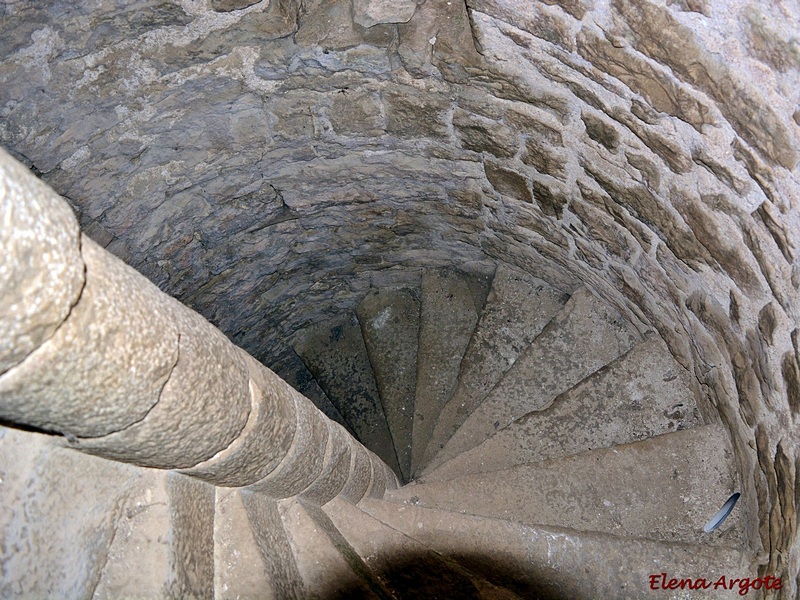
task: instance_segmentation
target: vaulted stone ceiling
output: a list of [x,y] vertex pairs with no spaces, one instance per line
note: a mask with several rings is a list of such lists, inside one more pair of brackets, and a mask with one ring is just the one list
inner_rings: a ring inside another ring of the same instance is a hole
[[693,371],[735,439],[747,497],[757,499],[761,527],[751,538],[765,551],[766,572],[799,572],[796,522],[800,393],[798,158],[800,147],[800,8],[788,0],[468,0],[383,1],[379,0],[100,0],[77,3],[22,1],[0,3],[0,142],[69,200],[88,235],[216,324],[236,342],[267,363],[280,356],[291,333],[306,322],[353,305],[368,287],[417,277],[422,267],[444,265],[478,268],[495,259],[513,263],[569,291],[582,282],[664,336],[676,357]]

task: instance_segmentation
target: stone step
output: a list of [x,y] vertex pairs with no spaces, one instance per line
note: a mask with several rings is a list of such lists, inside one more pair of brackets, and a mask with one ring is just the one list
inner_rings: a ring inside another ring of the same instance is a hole
[[474,286],[466,275],[452,269],[427,270],[422,277],[417,381],[412,439],[412,473],[417,471],[424,461],[427,446],[442,408],[450,398],[456,386],[460,363],[477,322],[480,307],[476,307]]
[[262,598],[266,600],[281,600],[287,598],[304,598],[304,588],[287,535],[284,529],[276,501],[264,495],[236,489],[218,488],[214,523],[215,557],[215,598]]
[[278,362],[270,365],[270,369],[304,396],[312,401],[315,406],[329,418],[342,426],[352,434],[350,426],[319,385],[314,377],[293,349],[288,349]]
[[482,577],[477,576],[460,566],[456,562],[445,558],[411,537],[389,526],[353,505],[336,498],[322,508],[336,528],[344,535],[350,545],[362,558],[367,566],[396,598],[435,598],[467,600],[518,600],[518,596]]
[[59,445],[62,438],[9,428],[0,427],[0,561],[0,598],[121,598],[134,590],[143,597],[163,597],[166,592],[174,597],[210,597],[214,591],[213,517],[214,507],[214,486],[175,473],[114,462],[77,452]]
[[655,586],[661,587],[661,573],[667,573],[667,579],[704,578],[714,584],[724,575],[727,584],[731,578],[757,577],[748,556],[736,549],[702,545],[627,539],[605,534],[580,532],[550,527],[534,527],[510,521],[458,513],[408,504],[398,507],[386,502],[369,500],[359,506],[374,517],[424,544],[444,557],[457,561],[472,572],[496,584],[506,586],[522,598],[637,600],[647,598],[715,599],[740,597],[737,590],[707,589],[669,591],[651,588],[651,577],[655,577]]
[[699,426],[703,423],[691,385],[691,375],[675,361],[662,340],[652,334],[648,339],[562,394],[547,409],[532,412],[514,421],[478,446],[459,455],[424,477],[424,481],[442,481],[470,473],[487,472],[632,442],[670,432]]
[[293,551],[297,568],[304,585],[304,594],[299,596],[284,596],[288,599],[346,599],[394,600],[392,595],[373,574],[358,554],[319,508],[304,504],[296,500],[284,500],[279,502],[282,521]]
[[458,455],[478,445],[516,419],[532,411],[544,410],[559,395],[630,349],[641,336],[630,330],[628,324],[614,308],[596,298],[584,287],[575,292],[563,308],[548,324],[478,407],[472,413],[425,470],[429,472]]
[[404,486],[385,495],[390,500],[518,521],[527,524],[565,527],[581,531],[598,531],[620,536],[682,542],[739,545],[742,534],[742,509],[734,512],[721,528],[710,535],[703,533],[703,527],[737,488],[738,483],[733,467],[733,455],[727,435],[721,425],[713,424],[668,434],[633,443],[494,472],[469,475],[446,481]]
[[295,345],[295,350],[321,387],[342,415],[358,439],[391,467],[400,476],[401,472],[363,338],[355,314],[338,318],[320,325],[307,328],[298,334]]
[[360,304],[356,311],[399,463],[404,480],[410,479],[412,438],[419,338],[420,304],[419,290],[401,289],[380,289],[371,291]]
[[431,450],[438,448],[447,442],[503,376],[568,300],[568,295],[558,292],[546,283],[511,267],[501,264],[497,269],[486,303],[461,363],[457,387],[453,395],[441,411],[431,441]]

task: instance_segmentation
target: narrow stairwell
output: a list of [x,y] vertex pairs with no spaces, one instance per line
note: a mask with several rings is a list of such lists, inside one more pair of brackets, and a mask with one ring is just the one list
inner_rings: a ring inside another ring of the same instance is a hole
[[[662,573],[681,578],[753,577],[744,535],[744,516],[740,507],[717,529],[705,534],[704,525],[739,487],[729,436],[698,395],[690,374],[676,362],[655,332],[639,330],[584,287],[567,293],[502,263],[492,278],[448,269],[422,272],[418,288],[374,289],[353,313],[328,323],[318,323],[299,333],[294,349],[308,371],[299,379],[316,383],[334,407],[366,446],[385,459],[406,486],[350,504],[337,498],[318,508],[294,499],[283,500],[282,515],[309,597],[633,599],[651,597]],[[660,592],[664,598],[725,598],[737,592],[717,588]]]

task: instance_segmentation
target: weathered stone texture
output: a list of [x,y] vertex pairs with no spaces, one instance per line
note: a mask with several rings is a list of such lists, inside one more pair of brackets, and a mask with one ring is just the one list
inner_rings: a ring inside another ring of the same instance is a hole
[[50,337],[67,317],[82,291],[84,284],[84,267],[80,252],[80,235],[75,217],[67,205],[51,190],[34,177],[21,165],[0,148],[0,214],[4,215],[5,223],[0,232],[0,253],[4,256],[0,269],[0,374],[15,366]]

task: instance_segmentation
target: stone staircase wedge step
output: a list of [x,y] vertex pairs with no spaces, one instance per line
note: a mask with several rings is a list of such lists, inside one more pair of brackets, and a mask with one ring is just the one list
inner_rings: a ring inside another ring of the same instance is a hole
[[456,562],[445,558],[411,537],[389,526],[353,505],[335,498],[322,508],[333,524],[345,537],[353,549],[359,554],[370,569],[381,581],[385,587],[399,599],[456,598],[460,600],[519,600],[519,596],[508,590],[468,571]]
[[720,529],[710,534],[703,533],[703,527],[738,487],[733,465],[733,455],[727,434],[721,424],[712,424],[667,434],[637,442],[494,472],[469,475],[447,481],[408,485],[385,495],[387,500],[421,505],[516,521],[531,525],[566,527],[574,530],[603,532],[625,537],[734,546],[743,545],[742,508],[732,514]]
[[420,481],[442,481],[471,473],[486,472],[577,454],[586,451],[620,445],[679,430],[700,426],[703,422],[690,382],[692,376],[675,361],[662,340],[657,335],[649,335],[647,339],[561,395],[547,409],[532,412],[514,421],[481,444],[461,454],[424,476]]
[[262,598],[266,600],[281,600],[285,598],[304,598],[304,587],[297,568],[289,541],[281,520],[276,501],[265,495],[242,490],[218,487],[216,491],[216,509],[214,521],[215,561],[215,598]]
[[410,477],[414,399],[416,387],[419,334],[420,305],[419,290],[401,289],[377,289],[371,291],[360,304],[356,311],[395,449],[403,478],[407,481]]
[[433,448],[446,443],[514,363],[523,351],[527,348],[565,304],[569,296],[554,289],[547,283],[502,263],[497,269],[486,303],[461,363],[457,387],[438,418],[431,442]]
[[401,473],[385,415],[359,324],[355,314],[349,314],[317,326],[312,326],[299,332],[295,341],[295,350],[328,397],[344,418],[358,439],[392,468],[397,474]]
[[297,568],[304,585],[304,594],[300,596],[285,596],[290,600],[318,599],[395,600],[383,586],[328,518],[319,508],[304,504],[297,500],[279,500],[280,514],[293,551]]
[[272,364],[269,368],[290,385],[307,398],[311,400],[314,405],[330,419],[338,423],[346,429],[349,433],[354,434],[347,422],[322,389],[312,374],[307,368],[301,359],[293,349],[289,349],[278,362]]
[[476,307],[474,284],[469,277],[453,269],[426,270],[422,278],[417,381],[412,439],[412,455],[411,470],[414,474],[424,462],[427,446],[442,408],[450,398],[456,386],[461,360],[477,323],[480,307]]
[[650,577],[654,575],[660,587],[660,573],[667,573],[667,578],[717,581],[721,578],[756,577],[748,556],[739,550],[702,545],[627,539],[605,534],[578,532],[559,528],[530,526],[511,521],[459,513],[409,504],[399,507],[370,499],[359,506],[374,517],[424,544],[443,556],[456,561],[474,573],[509,589],[524,598],[586,600],[620,600],[662,597],[668,598],[714,599],[740,596],[735,591],[716,589],[676,590],[672,596],[668,590],[653,591],[650,586]]
[[612,306],[596,298],[585,288],[580,288],[570,298],[559,313],[553,318],[481,403],[468,417],[430,463],[423,473],[430,472],[454,457],[480,444],[513,421],[532,411],[544,410],[557,396],[629,350],[641,337]]

